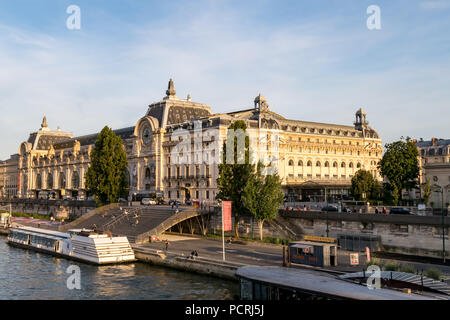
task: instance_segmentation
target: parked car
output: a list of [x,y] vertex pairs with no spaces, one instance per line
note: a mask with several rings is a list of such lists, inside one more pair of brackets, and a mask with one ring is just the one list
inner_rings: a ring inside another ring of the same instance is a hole
[[120,203],[128,203],[128,201],[127,200],[123,198],[119,198],[118,201]]
[[348,213],[352,213],[352,210],[348,208],[342,208],[342,212]]
[[157,200],[156,200],[158,205],[162,205],[166,203],[165,202],[163,198],[157,198]]
[[185,204],[188,205],[192,205],[193,204],[191,200],[190,201],[189,199],[185,201]]
[[390,214],[399,214],[408,215],[412,214],[410,210],[406,208],[400,207],[395,207],[390,209]]
[[144,205],[156,205],[156,201],[152,199],[148,198],[144,198],[141,200],[141,204]]
[[339,209],[335,206],[334,206],[328,205],[330,206],[326,206],[321,209],[321,211],[327,212],[325,211],[332,212],[337,212],[338,210]]

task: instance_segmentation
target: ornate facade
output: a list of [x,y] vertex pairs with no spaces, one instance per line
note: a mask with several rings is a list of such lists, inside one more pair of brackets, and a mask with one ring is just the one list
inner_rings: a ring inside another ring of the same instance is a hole
[[[419,162],[420,172],[419,183],[423,186],[428,179],[433,187],[433,192],[428,203],[432,203],[434,207],[440,208],[441,206],[448,207],[450,202],[450,139],[440,139],[434,138],[430,141],[422,141],[416,142],[419,154]],[[442,196],[441,191],[443,191],[443,201]]]
[[[376,131],[369,127],[364,110],[358,109],[353,126],[349,126],[290,120],[270,110],[266,99],[261,94],[255,98],[253,107],[235,112],[213,114],[209,105],[191,101],[190,95],[185,99],[178,98],[171,78],[165,97],[160,101],[150,104],[144,116],[133,126],[113,131],[122,138],[127,157],[131,195],[147,191],[162,192],[166,199],[193,199],[213,203],[217,192],[218,165],[214,160],[220,159],[220,152],[227,135],[227,128],[233,121],[242,120],[246,123],[255,161],[262,160],[267,164],[267,157],[282,178],[285,192],[290,201],[324,199],[325,190],[328,197],[341,197],[346,195],[351,184],[351,177],[361,168],[371,171],[374,176],[380,180],[376,165],[382,156],[382,142]],[[41,191],[53,192],[57,198],[72,197],[87,197],[84,177],[90,162],[90,154],[98,134],[76,137],[60,130],[49,130],[45,117],[41,129],[31,134],[28,141],[22,143],[19,149],[18,170],[18,196],[23,197],[38,197]],[[184,145],[183,152],[179,152],[180,145]]]

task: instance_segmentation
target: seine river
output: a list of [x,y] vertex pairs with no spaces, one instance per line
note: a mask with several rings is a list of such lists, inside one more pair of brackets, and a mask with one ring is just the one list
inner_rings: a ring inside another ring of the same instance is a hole
[[[10,247],[7,243],[5,236],[0,236],[0,299],[59,299],[63,300],[74,299],[90,300],[95,299],[109,299],[186,300],[206,300],[215,299],[220,300],[233,299],[234,295],[238,294],[238,283],[213,278],[140,263],[106,266],[95,266],[58,258],[48,255],[18,248]],[[67,289],[67,282],[71,274],[66,273],[68,267],[75,264],[80,267],[81,275],[81,289]]]

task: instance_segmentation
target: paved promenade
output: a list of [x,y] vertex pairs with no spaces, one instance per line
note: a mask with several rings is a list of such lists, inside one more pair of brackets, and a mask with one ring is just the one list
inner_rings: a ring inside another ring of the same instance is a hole
[[[274,266],[282,266],[282,245],[265,244],[254,242],[244,242],[244,244],[234,243],[225,243],[225,257],[227,262],[234,262],[247,265]],[[197,250],[199,257],[217,260],[222,260],[222,240],[168,234],[160,236],[159,240],[169,240],[168,252],[174,254],[188,256],[193,250]],[[355,272],[362,271],[366,264],[366,257],[364,253],[359,254],[359,266],[350,266],[350,251],[338,250],[338,267],[328,267],[327,270],[338,272]],[[438,265],[388,259],[380,259],[382,263],[395,262],[412,266],[418,270],[427,270],[431,268],[439,270],[447,281],[450,280],[450,266]],[[165,251],[165,245],[164,241],[156,241],[158,242],[147,243],[139,246]]]

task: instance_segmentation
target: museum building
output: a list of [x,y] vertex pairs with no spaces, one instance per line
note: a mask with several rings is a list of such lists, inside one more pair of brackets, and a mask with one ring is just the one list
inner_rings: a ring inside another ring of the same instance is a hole
[[[328,124],[287,119],[271,110],[265,98],[259,94],[248,109],[225,113],[212,113],[210,105],[191,101],[190,95],[183,99],[177,97],[172,78],[163,100],[150,104],[145,114],[134,126],[113,130],[122,139],[128,162],[129,196],[150,192],[162,194],[166,200],[173,199],[183,202],[188,199],[214,203],[217,191],[218,161],[231,122],[242,120],[246,123],[254,162],[261,159],[267,166],[267,158],[282,179],[287,201],[330,201],[348,196],[352,177],[360,168],[370,171],[378,181],[382,181],[376,166],[383,153],[382,142],[377,132],[368,125],[365,111],[361,108],[356,112],[354,125]],[[40,129],[30,134],[29,139],[20,145],[17,161],[17,196],[24,198],[38,198],[44,193],[56,198],[85,198],[89,196],[85,184],[85,175],[90,163],[90,156],[98,133],[75,137],[67,131],[49,129],[45,116]],[[185,147],[181,156],[178,151],[182,141]]]

